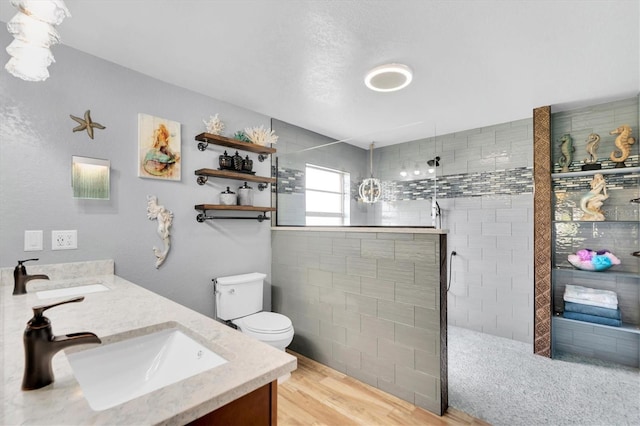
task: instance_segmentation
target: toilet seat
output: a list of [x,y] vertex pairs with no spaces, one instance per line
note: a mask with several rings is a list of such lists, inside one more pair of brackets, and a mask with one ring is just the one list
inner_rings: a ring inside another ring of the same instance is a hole
[[272,312],[259,312],[243,318],[242,322],[246,330],[256,333],[265,334],[280,334],[285,333],[292,328],[292,323],[290,319],[284,315]]
[[294,334],[294,328],[289,318],[281,314],[270,312],[259,312],[232,321],[243,334],[247,335],[284,351],[287,346],[292,342]]

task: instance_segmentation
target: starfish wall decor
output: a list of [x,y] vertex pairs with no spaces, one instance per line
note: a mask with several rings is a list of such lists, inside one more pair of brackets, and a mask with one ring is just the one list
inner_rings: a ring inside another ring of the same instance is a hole
[[79,131],[86,130],[90,138],[93,139],[94,137],[94,128],[99,129],[105,129],[106,127],[96,122],[93,122],[90,115],[90,110],[87,110],[84,115],[84,119],[71,115],[70,116],[73,120],[80,124],[72,129],[74,133]]

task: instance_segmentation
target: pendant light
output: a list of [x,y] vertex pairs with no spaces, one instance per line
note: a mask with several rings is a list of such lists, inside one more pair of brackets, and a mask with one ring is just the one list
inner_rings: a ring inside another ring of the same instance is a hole
[[18,9],[18,13],[7,23],[7,29],[14,39],[6,49],[11,57],[5,66],[6,70],[13,75],[27,81],[45,81],[49,76],[48,67],[53,63],[54,59],[49,47],[60,42],[60,37],[55,27],[61,24],[65,17],[71,16],[63,0],[12,0],[11,4]]
[[373,177],[373,155],[374,143],[372,142],[370,146],[370,177],[363,180],[359,187],[359,195],[363,202],[370,204],[375,203],[378,201],[381,194],[381,184],[379,179]]

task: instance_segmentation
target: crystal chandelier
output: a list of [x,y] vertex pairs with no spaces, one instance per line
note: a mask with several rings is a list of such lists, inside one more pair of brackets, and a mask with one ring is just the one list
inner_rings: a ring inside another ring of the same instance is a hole
[[8,22],[7,27],[9,33],[13,35],[14,40],[6,49],[11,58],[4,67],[12,75],[27,81],[44,81],[49,77],[48,66],[55,62],[49,47],[60,42],[60,38],[55,26],[59,25],[66,17],[71,16],[63,0],[11,0],[11,4],[18,9],[18,13]]
[[373,151],[374,143],[372,142],[370,146],[370,177],[363,180],[359,187],[359,195],[363,202],[371,204],[371,203],[375,203],[378,201],[381,194],[381,184],[379,179],[373,177]]

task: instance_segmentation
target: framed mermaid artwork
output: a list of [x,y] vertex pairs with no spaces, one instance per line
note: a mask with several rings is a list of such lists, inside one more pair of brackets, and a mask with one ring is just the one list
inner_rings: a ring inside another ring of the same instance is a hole
[[175,181],[181,181],[181,123],[146,114],[138,113],[138,177]]

